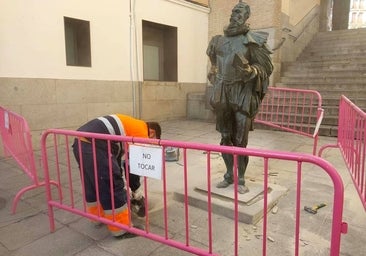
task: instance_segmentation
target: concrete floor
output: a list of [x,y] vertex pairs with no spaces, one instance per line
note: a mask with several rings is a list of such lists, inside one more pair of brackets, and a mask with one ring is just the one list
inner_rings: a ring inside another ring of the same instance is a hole
[[[91,225],[87,219],[56,209],[56,232],[50,233],[44,190],[40,189],[27,192],[19,203],[16,214],[11,215],[11,203],[16,193],[23,187],[29,185],[29,179],[15,164],[12,160],[0,157],[0,255],[20,256],[25,255],[74,255],[103,256],[126,255],[130,256],[139,255],[157,256],[166,255],[190,255],[189,253],[140,237],[123,240],[114,240],[104,226],[97,229]],[[303,203],[311,205],[326,201],[327,205],[314,215],[301,211],[301,224],[304,228],[300,233],[300,255],[329,255],[329,228],[331,217],[332,189],[327,176],[310,166],[304,166],[304,192],[302,197]],[[285,191],[268,216],[268,232],[267,255],[294,255],[294,238],[293,220],[295,199],[293,193],[296,187],[295,165],[281,161],[274,161],[270,168],[269,182],[287,190]],[[343,220],[348,223],[348,234],[342,235],[341,248],[341,255],[364,255],[366,240],[365,232],[366,224],[366,214],[338,149],[328,149],[323,154],[323,158],[330,162],[337,170],[342,178],[345,190]],[[163,139],[218,144],[221,135],[216,132],[214,123],[189,120],[162,121]],[[269,149],[273,150],[312,153],[312,139],[288,133],[256,129],[250,133],[248,148]],[[184,242],[183,204],[176,197],[182,191],[182,159],[176,162],[167,162],[168,174],[167,188],[169,192],[169,221],[172,238]],[[213,229],[214,242],[213,249],[217,255],[233,255],[233,221],[219,210],[213,214],[214,231]],[[239,222],[239,255],[262,255],[262,229],[263,223],[261,219],[247,223]],[[189,207],[190,244],[204,247],[207,242],[207,230],[204,225],[207,221],[207,212],[200,207]],[[161,181],[149,180],[150,196],[149,221],[152,231],[161,233],[163,229],[162,216],[162,202],[159,196]],[[198,175],[204,168],[205,155],[201,151],[189,155],[190,159],[189,192],[193,198],[199,198],[196,188],[203,185],[205,175]],[[264,180],[259,159],[251,158],[246,174],[246,181],[249,188],[253,189]],[[221,156],[213,154],[211,158],[213,172],[212,177],[213,181],[220,180],[224,172],[224,165]],[[336,142],[336,138],[320,137],[319,146]],[[135,223],[145,223],[142,218],[134,218]],[[38,160],[40,154],[36,152]],[[222,209],[226,208],[222,202]]]

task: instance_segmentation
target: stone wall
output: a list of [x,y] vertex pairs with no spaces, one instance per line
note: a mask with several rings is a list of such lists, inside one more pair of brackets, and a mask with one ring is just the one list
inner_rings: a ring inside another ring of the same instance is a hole
[[333,9],[332,18],[333,16],[332,25],[332,30],[337,30],[348,29],[349,16],[350,6],[350,0],[346,1],[347,0],[333,0]]
[[[141,119],[158,121],[170,119],[185,118],[187,111],[187,98],[189,92],[205,91],[206,84],[163,82],[149,82],[141,83],[139,89],[136,85],[135,102],[133,95],[133,87],[131,82],[121,81],[77,80],[55,79],[9,78],[0,78],[0,101],[2,106],[21,115],[26,118],[32,132],[32,138],[35,150],[39,148],[41,132],[46,129],[51,128],[74,129],[92,118],[113,113],[121,113],[130,115],[141,116]],[[142,102],[140,105],[136,103],[141,96]]]
[[144,119],[161,120],[165,120],[181,118],[187,118],[187,110],[189,102],[187,101],[189,93],[195,93],[204,91],[207,83],[190,83],[162,82],[144,81],[142,89],[141,112],[141,118]]
[[300,54],[313,38],[319,31],[320,15],[319,17],[320,10],[320,6],[315,6],[300,22],[292,26],[289,21],[289,17],[283,14],[283,24],[282,37],[284,42],[279,50],[281,57],[281,73],[285,72],[288,63],[295,61]]

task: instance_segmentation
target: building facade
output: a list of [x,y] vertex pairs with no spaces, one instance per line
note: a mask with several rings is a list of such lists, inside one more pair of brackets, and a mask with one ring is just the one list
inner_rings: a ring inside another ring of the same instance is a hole
[[[206,47],[211,37],[217,34],[222,34],[223,28],[229,21],[231,10],[238,0],[112,0],[105,2],[90,0],[41,1],[37,0],[0,0],[0,104],[24,116],[28,121],[31,128],[35,147],[39,146],[39,137],[42,131],[48,128],[74,129],[91,118],[117,112],[132,115],[141,119],[158,121],[187,117],[187,95],[197,92],[205,92],[208,84],[207,79],[208,59],[206,55]],[[288,62],[294,61],[307,44],[318,31],[323,29],[321,23],[330,17],[328,13],[330,3],[338,0],[245,0],[251,7],[252,14],[249,21],[253,30],[266,31],[270,34],[268,44],[273,50],[273,59],[275,70],[271,78],[272,85],[279,80],[281,71]]]
[[362,28],[366,27],[366,1],[364,0],[351,0],[350,5],[349,24],[349,29],[353,29]]
[[207,45],[209,8],[201,4],[180,0],[112,0],[107,2],[83,0],[48,1],[30,0],[0,0],[0,104],[22,115],[28,120],[37,147],[40,133],[46,128],[61,128],[74,129],[91,118],[112,113],[123,113],[150,120],[160,120],[186,117],[186,94],[196,91],[204,91],[206,84],[206,69],[207,61],[205,52]]

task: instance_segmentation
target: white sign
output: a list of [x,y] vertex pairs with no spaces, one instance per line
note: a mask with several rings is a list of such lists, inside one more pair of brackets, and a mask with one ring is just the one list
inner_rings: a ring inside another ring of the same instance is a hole
[[163,167],[162,163],[163,151],[162,147],[158,146],[146,145],[134,145],[129,145],[129,158],[130,172],[137,175],[149,177],[162,180],[162,167]]

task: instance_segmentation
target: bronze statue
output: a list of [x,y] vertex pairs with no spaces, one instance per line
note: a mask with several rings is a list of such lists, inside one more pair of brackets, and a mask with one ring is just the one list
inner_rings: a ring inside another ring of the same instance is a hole
[[[246,147],[248,143],[249,130],[253,130],[253,122],[259,106],[267,90],[269,82],[269,77],[273,71],[273,67],[270,55],[271,53],[266,43],[269,34],[265,32],[251,32],[249,26],[246,22],[250,15],[250,8],[247,3],[240,1],[232,10],[230,19],[230,23],[224,30],[224,35],[217,35],[212,38],[209,44],[206,52],[209,57],[211,63],[211,67],[208,77],[209,81],[213,84],[213,93],[210,100],[210,103],[214,110],[216,117],[216,130],[221,133],[221,138],[220,145]],[[217,184],[216,188],[225,188],[234,182],[233,171],[233,156],[230,154],[222,154],[223,159],[227,169],[223,180]],[[249,159],[249,156],[238,156],[238,192],[242,194],[250,191],[245,185],[244,176]]]

